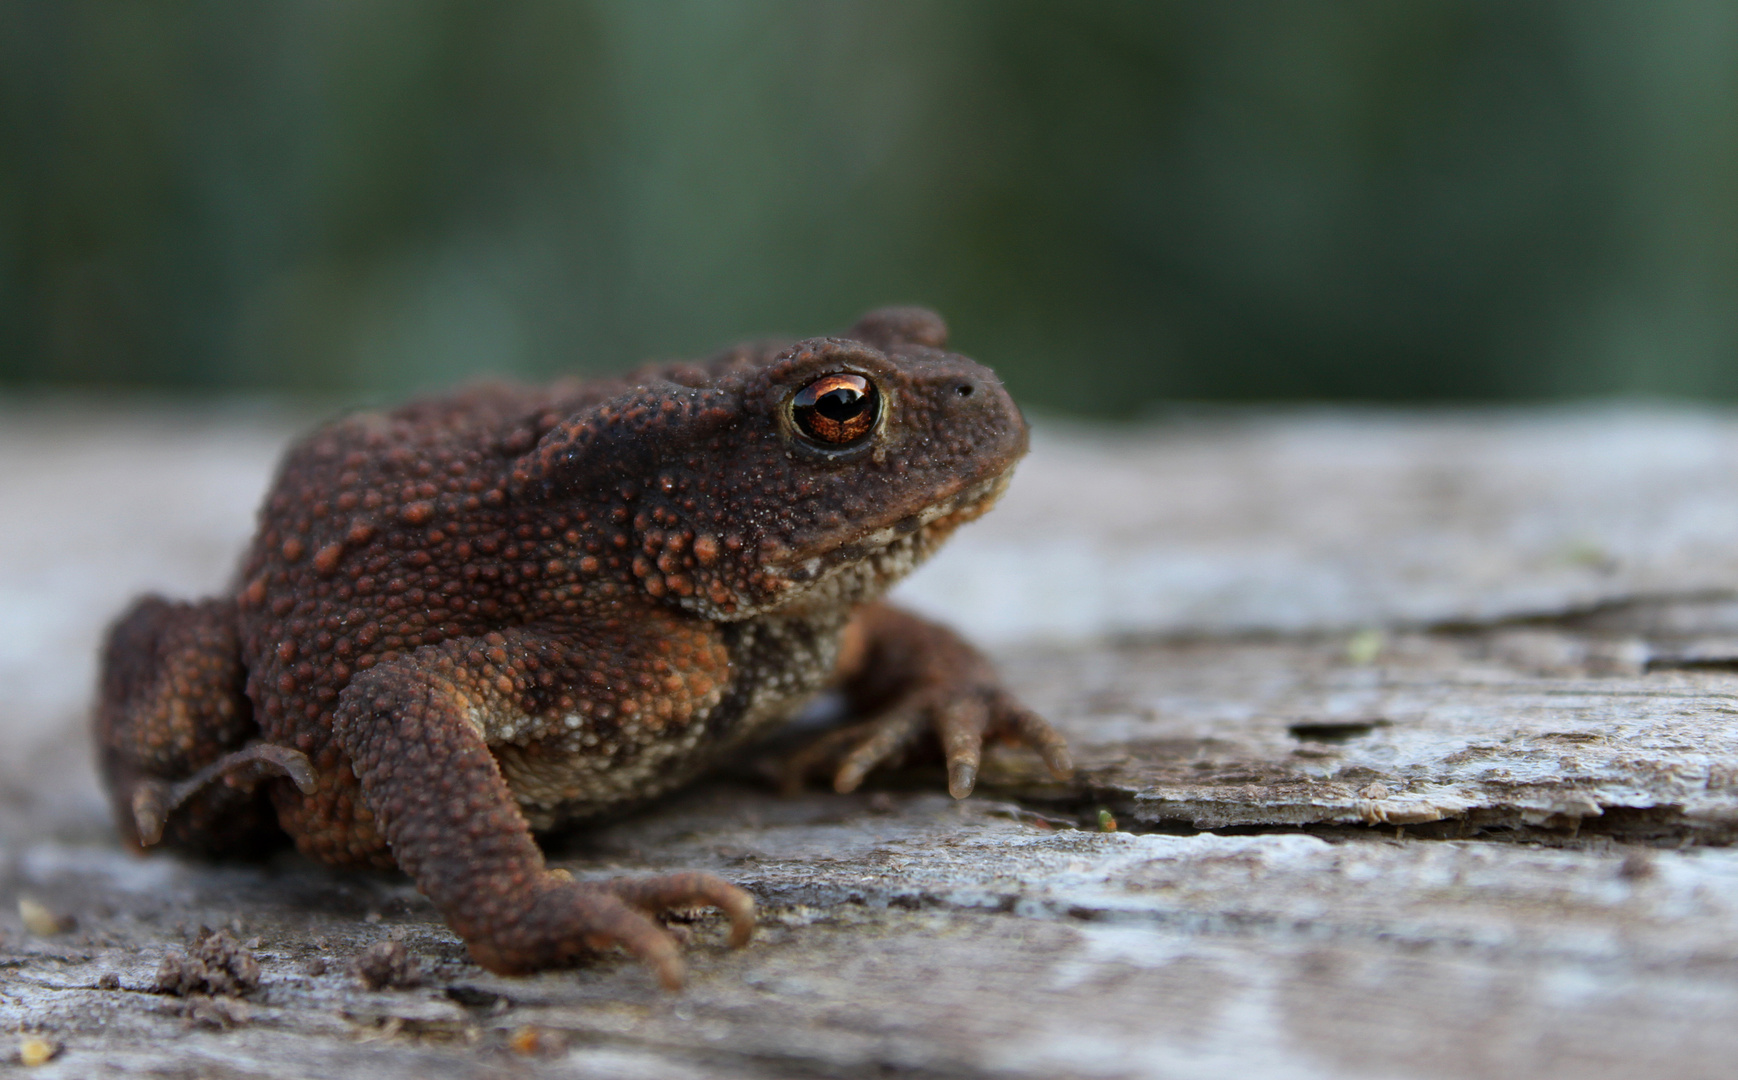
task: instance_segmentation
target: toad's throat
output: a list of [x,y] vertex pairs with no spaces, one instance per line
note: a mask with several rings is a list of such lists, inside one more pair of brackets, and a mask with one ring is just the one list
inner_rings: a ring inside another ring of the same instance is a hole
[[871,567],[894,576],[887,585],[926,557],[959,526],[987,512],[1007,487],[1013,471],[1010,467],[992,476],[965,487],[883,527],[830,548],[798,557],[770,568],[780,577],[798,587],[818,582],[845,567]]

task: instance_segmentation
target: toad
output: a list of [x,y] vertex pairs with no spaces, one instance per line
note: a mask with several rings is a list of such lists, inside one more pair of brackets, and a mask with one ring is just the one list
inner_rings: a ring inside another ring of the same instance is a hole
[[656,796],[686,782],[734,748],[788,719],[830,685],[867,721],[832,733],[794,759],[794,770],[830,770],[837,791],[853,791],[870,771],[933,736],[946,758],[948,790],[958,799],[972,792],[986,739],[1033,746],[1058,778],[1071,771],[1064,739],[1002,688],[986,659],[951,631],[880,601],[887,589],[998,498],[1028,443],[1023,417],[991,371],[945,348],[946,326],[927,310],[887,309],[868,314],[843,336],[730,349],[702,362],[658,365],[618,379],[527,387],[491,385],[337,421],[293,446],[278,470],[232,596],[189,603],[143,597],[113,626],[105,651],[95,727],[103,771],[123,834],[138,845],[241,855],[286,832],[304,854],[327,864],[402,868],[486,969],[515,974],[568,964],[597,947],[625,946],[673,988],[683,977],[676,943],[655,920],[671,908],[712,905],[727,913],[736,945],[746,941],[755,918],[750,896],[703,872],[586,883],[547,865],[532,834]]

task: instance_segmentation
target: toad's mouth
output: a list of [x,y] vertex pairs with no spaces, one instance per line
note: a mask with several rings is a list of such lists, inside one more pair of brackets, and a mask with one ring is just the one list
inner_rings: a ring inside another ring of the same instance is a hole
[[912,513],[862,536],[768,566],[771,571],[793,585],[802,586],[821,581],[848,566],[872,569],[886,587],[917,565],[960,526],[986,513],[1006,490],[1014,471],[1012,465],[991,476],[961,487]]

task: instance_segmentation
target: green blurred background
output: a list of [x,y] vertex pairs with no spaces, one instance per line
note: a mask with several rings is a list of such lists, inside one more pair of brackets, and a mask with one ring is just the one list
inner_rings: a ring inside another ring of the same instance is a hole
[[950,318],[958,346],[999,368],[1023,401],[1046,409],[1127,416],[1163,399],[1505,400],[1629,393],[1735,398],[1738,377],[1738,4],[1678,2],[1044,2],[948,0],[931,3],[375,2],[62,3],[0,2],[0,385],[377,396],[493,372],[533,377],[703,352],[746,335],[825,333],[883,302],[926,302]]

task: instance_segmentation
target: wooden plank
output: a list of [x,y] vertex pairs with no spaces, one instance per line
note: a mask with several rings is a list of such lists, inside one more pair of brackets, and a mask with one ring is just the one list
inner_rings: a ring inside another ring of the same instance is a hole
[[[108,846],[36,845],[22,859],[19,882],[47,903],[75,911],[82,928],[63,939],[8,938],[4,1019],[51,1031],[69,1050],[42,1075],[157,1075],[173,1064],[215,1075],[487,1075],[513,1061],[511,1034],[529,1024],[559,1032],[567,1049],[521,1062],[526,1075],[564,1075],[605,1065],[628,1075],[757,1075],[1210,1076],[1231,1068],[1274,1076],[1714,1076],[1738,1047],[1729,1018],[1738,1001],[1738,856],[1728,848],[1648,851],[1605,843],[1566,850],[1471,841],[1328,840],[1306,834],[1172,837],[1043,827],[1017,806],[988,799],[958,807],[933,794],[777,800],[759,791],[717,783],[651,816],[594,834],[561,861],[581,875],[696,865],[727,872],[762,898],[767,925],[747,951],[728,953],[712,919],[692,932],[690,989],[664,996],[632,961],[609,957],[579,971],[505,980],[475,970],[423,901],[394,880],[343,879],[297,864],[220,871],[163,860],[126,866]],[[187,1015],[185,1003],[142,992],[180,924],[204,921],[258,937],[263,989],[223,1031]],[[344,969],[344,959],[397,932],[430,976],[417,990],[368,991]],[[330,958],[325,975],[305,973],[314,956]],[[92,989],[113,971],[120,989]]]
[[[1643,411],[1439,415],[1227,416],[1115,437],[1062,430],[1041,438],[1006,507],[967,534],[910,594],[986,631],[1018,690],[1068,731],[1083,766],[1075,784],[1049,784],[1017,748],[990,755],[979,796],[954,804],[924,767],[885,778],[864,794],[779,797],[760,781],[756,758],[666,804],[554,843],[556,861],[584,877],[692,866],[742,882],[763,904],[763,931],[746,951],[726,951],[715,918],[689,925],[690,989],[666,996],[636,964],[612,954],[575,971],[506,980],[481,972],[402,878],[331,873],[286,856],[255,867],[127,857],[113,841],[91,771],[83,722],[95,635],[128,594],[148,584],[184,593],[221,586],[287,420],[205,414],[0,409],[0,501],[31,512],[0,516],[0,1022],[63,1046],[34,1076],[609,1076],[1692,1077],[1724,1075],[1738,1050],[1738,849],[1734,849],[1738,608],[1733,602],[1738,423],[1725,414]],[[259,959],[261,990],[238,1001],[192,1002],[148,992],[159,963],[201,925],[226,928]],[[351,957],[396,936],[425,972],[420,987],[370,991],[348,970]],[[77,926],[45,935],[25,926],[21,899]]]
[[1533,627],[1453,634],[1329,637],[1307,640],[1185,642],[1118,648],[1113,665],[1083,663],[1078,655],[1031,652],[1009,665],[1038,683],[1029,696],[1068,731],[1094,796],[1132,820],[1159,827],[1358,824],[1405,826],[1432,836],[1463,836],[1494,829],[1573,835],[1582,828],[1617,836],[1730,843],[1738,831],[1738,676],[1726,671],[1645,670],[1653,647],[1643,640]]

